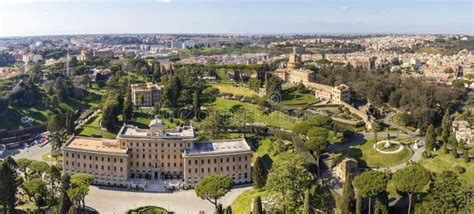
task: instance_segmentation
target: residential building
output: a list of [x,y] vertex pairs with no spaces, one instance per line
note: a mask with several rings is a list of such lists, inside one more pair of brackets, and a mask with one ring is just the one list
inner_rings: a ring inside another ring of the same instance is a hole
[[150,83],[152,82],[146,82],[148,83],[144,83],[132,84],[131,87],[132,97],[132,101],[135,106],[144,107],[151,107],[160,102],[162,92],[161,87],[156,84]]
[[301,68],[302,62],[302,60],[301,55],[297,54],[295,50],[294,52],[291,56],[290,54],[289,60],[285,68],[284,66],[283,66],[279,68],[274,71],[274,74],[281,79],[286,83],[291,83],[295,84],[302,83],[306,83],[314,81],[314,71],[307,69]]

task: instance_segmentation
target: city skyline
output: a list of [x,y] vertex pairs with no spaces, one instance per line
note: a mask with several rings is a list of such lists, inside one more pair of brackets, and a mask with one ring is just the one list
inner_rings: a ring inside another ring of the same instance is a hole
[[299,0],[295,1],[279,0],[275,1],[265,0],[252,1],[244,0],[223,1],[219,0],[196,1],[184,0],[141,0],[137,1],[95,0],[80,1],[74,0],[5,0],[0,2],[0,37],[83,34],[126,34],[145,33],[240,34],[390,34],[394,33],[405,34],[473,34],[473,5],[471,1],[460,0],[454,1],[437,0],[397,1],[386,1],[382,2],[369,0],[355,1],[319,1]]

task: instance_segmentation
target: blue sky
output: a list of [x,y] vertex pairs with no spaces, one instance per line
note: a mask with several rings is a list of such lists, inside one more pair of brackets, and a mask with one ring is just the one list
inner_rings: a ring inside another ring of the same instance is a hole
[[133,33],[243,33],[247,34],[272,33],[430,33],[474,34],[473,0],[467,0],[320,0],[132,0],[0,0],[0,36],[52,35],[59,34]]

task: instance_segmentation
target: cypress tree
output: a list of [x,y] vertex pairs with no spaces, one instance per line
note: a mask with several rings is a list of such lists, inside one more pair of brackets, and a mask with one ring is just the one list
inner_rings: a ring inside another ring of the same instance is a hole
[[263,214],[263,210],[262,205],[261,198],[262,197],[258,196],[254,199],[253,203],[253,207],[252,214]]
[[252,175],[253,185],[255,189],[260,189],[264,187],[266,182],[266,175],[265,170],[262,163],[261,159],[258,155],[255,160],[254,165],[252,171]]
[[306,189],[304,199],[304,201],[303,212],[301,213],[305,214],[309,214],[311,213],[310,206],[310,198],[309,189]]
[[70,213],[72,207],[72,203],[67,193],[67,191],[70,187],[70,177],[67,175],[63,175],[62,178],[62,186],[61,190],[60,201],[58,209],[58,213],[61,214],[68,214],[69,211]]
[[344,184],[343,188],[343,192],[340,210],[342,211],[340,212],[344,214],[347,213],[351,213],[353,208],[354,194],[354,192],[352,184],[352,180],[350,176],[347,176],[346,181]]
[[434,147],[435,149],[436,141],[436,135],[434,127],[432,124],[430,124],[427,129],[425,135],[425,145],[426,151],[433,151]]

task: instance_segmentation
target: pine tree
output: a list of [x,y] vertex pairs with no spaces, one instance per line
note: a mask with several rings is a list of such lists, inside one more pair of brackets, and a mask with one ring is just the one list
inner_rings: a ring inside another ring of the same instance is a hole
[[254,188],[259,189],[263,188],[265,186],[266,180],[266,175],[265,170],[263,166],[261,158],[258,155],[255,160],[254,165],[252,171],[252,176],[253,184]]
[[340,212],[344,214],[347,213],[351,213],[353,208],[354,194],[354,192],[352,184],[352,180],[350,176],[349,175],[346,179],[346,181],[344,184],[343,188],[343,192],[340,210],[342,211]]
[[305,214],[309,214],[311,213],[310,202],[310,195],[309,190],[308,188],[305,192],[304,201],[303,212],[301,213]]
[[374,213],[377,214],[388,214],[388,210],[387,208],[382,202],[380,198],[377,198],[375,204],[374,209]]
[[197,118],[200,110],[201,105],[200,100],[200,92],[198,88],[194,93],[193,96],[193,112],[195,117]]
[[0,204],[4,206],[6,208],[4,212],[8,211],[8,213],[15,213],[16,193],[17,192],[16,177],[14,170],[10,168],[8,164],[6,162],[2,162],[1,164],[0,162]]
[[356,207],[355,211],[356,209],[355,213],[358,214],[362,214],[363,208],[363,202],[362,198],[360,194],[356,193]]
[[253,203],[253,207],[252,214],[263,214],[263,210],[262,205],[261,198],[262,197],[258,196],[254,199]]
[[450,135],[451,124],[449,116],[449,110],[448,108],[445,112],[444,116],[443,116],[441,128],[442,128],[441,138],[443,141],[443,143],[448,143],[448,139]]
[[62,178],[62,186],[61,190],[60,201],[58,209],[58,213],[61,214],[66,214],[71,210],[72,204],[72,203],[67,192],[70,186],[70,177],[67,175],[63,175]]

